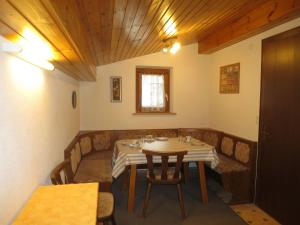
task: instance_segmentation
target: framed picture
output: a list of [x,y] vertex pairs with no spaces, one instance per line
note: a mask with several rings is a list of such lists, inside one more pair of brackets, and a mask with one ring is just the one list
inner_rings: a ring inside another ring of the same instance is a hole
[[110,77],[111,96],[111,102],[122,102],[122,77],[118,76],[112,76],[114,77]]
[[220,93],[231,94],[239,93],[240,72],[240,63],[234,63],[236,64],[232,64],[220,67]]

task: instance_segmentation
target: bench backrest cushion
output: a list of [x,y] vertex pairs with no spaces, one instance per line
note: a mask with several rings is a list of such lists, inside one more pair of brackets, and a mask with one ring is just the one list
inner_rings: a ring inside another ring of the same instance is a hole
[[75,174],[77,170],[79,164],[81,160],[81,153],[79,143],[76,143],[74,147],[74,148],[71,149],[70,154],[70,159],[71,167],[73,174]]
[[178,135],[185,137],[188,136],[190,136],[196,139],[201,140],[202,140],[203,132],[203,130],[202,129],[194,128],[181,128],[180,130],[179,128]]
[[155,133],[154,131],[154,136],[159,137],[169,137],[167,138],[177,137],[178,135],[178,130],[176,129],[161,129],[157,130]]
[[234,143],[233,139],[229,137],[224,136],[222,139],[221,144],[221,152],[226,155],[228,156],[232,156],[233,155]]
[[85,137],[81,137],[79,142],[80,144],[81,153],[83,156],[86,155],[92,151],[92,142],[90,137],[88,136],[83,136]]
[[119,131],[115,131],[115,136],[116,140],[127,139],[138,139],[146,135],[146,132],[143,130],[117,130]]
[[70,153],[70,158],[71,168],[74,175],[76,171],[78,166],[78,163],[76,159],[75,153],[75,149],[73,148]]
[[77,142],[75,145],[75,151],[76,161],[79,163],[81,160],[81,155],[80,144]]
[[256,151],[257,153],[256,145],[257,147],[256,142],[255,142],[229,134],[223,133],[221,143],[220,149],[222,154],[248,167],[252,167],[255,163],[256,159]]
[[209,129],[205,129],[204,131],[203,129],[202,141],[208,144],[213,146],[218,150],[220,145],[221,137],[221,132],[215,130]]
[[178,129],[138,129],[136,130],[121,130],[115,131],[115,136],[116,140],[127,139],[138,139],[147,135],[151,135],[154,137],[177,137],[178,135]]
[[104,132],[99,132],[94,134],[93,137],[93,144],[95,151],[101,151],[110,149],[111,146],[112,136],[111,132],[107,131],[102,131]]
[[235,151],[235,159],[239,161],[240,162],[247,164],[249,162],[250,158],[250,145],[246,143],[238,141],[236,144]]

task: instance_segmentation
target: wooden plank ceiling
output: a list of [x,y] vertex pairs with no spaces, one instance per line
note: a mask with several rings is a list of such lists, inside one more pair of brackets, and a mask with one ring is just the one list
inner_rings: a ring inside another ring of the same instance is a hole
[[[267,13],[272,13],[276,7],[284,7],[290,10],[279,10],[280,16],[276,16],[273,20],[264,19],[264,24],[251,24],[251,33],[266,27],[299,15],[299,0],[172,0],[0,0],[0,34],[8,38],[17,37],[27,39],[24,29],[34,32],[40,39],[49,45],[54,55],[52,61],[56,67],[78,80],[96,80],[96,66],[115,62],[126,59],[161,51],[164,44],[162,40],[175,36],[182,45],[198,42],[202,44],[199,52],[210,52],[236,40],[240,40],[242,36],[246,36],[248,27],[240,34],[236,33],[232,36],[232,23],[235,30],[242,25],[240,21],[251,16],[256,9],[261,9],[261,14],[256,10],[255,18],[265,17]],[[266,4],[271,6],[266,10]],[[223,34],[227,38],[221,38]]]

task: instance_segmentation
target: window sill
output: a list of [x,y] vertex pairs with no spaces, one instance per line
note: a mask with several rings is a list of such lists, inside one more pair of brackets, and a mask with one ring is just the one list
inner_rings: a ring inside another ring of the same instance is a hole
[[176,113],[172,112],[141,112],[137,113],[132,113],[132,115],[176,115]]

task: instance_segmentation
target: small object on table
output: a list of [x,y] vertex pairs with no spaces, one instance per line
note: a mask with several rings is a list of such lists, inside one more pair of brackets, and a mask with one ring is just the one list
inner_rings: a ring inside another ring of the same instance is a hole
[[150,143],[154,141],[154,139],[152,135],[146,135],[145,138],[145,142]]
[[192,139],[192,137],[190,136],[186,136],[186,138],[185,138],[187,143],[190,143]]

